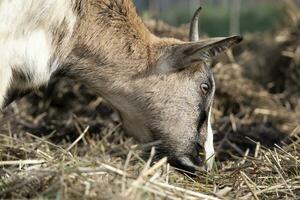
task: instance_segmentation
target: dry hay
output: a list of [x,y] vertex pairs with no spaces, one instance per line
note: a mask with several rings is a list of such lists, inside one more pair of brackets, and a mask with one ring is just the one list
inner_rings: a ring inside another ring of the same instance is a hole
[[255,143],[254,155],[250,156],[247,150],[242,157],[231,155],[234,160],[218,162],[214,171],[210,175],[203,171],[198,171],[195,175],[179,173],[167,164],[165,158],[150,166],[151,156],[147,162],[139,157],[140,147],[127,138],[124,138],[119,125],[103,128],[102,133],[106,136],[93,135],[91,127],[77,119],[72,124],[78,127],[77,138],[72,142],[51,143],[51,141],[55,134],[51,133],[42,137],[24,132],[22,136],[11,131],[7,134],[0,134],[1,149],[0,154],[1,175],[0,190],[0,197],[5,198],[28,198],[89,199],[183,199],[199,199],[237,198],[241,199],[262,198],[266,199],[295,198],[300,194],[300,138],[296,137],[293,143],[281,147],[277,146],[274,150],[266,149],[259,143]]
[[[300,165],[299,86],[292,83],[295,77],[297,81],[299,69],[298,54],[300,34],[299,19],[293,10],[297,8],[290,4],[291,21],[289,26],[274,34],[266,33],[262,36],[248,36],[242,45],[216,63],[213,69],[217,85],[216,100],[214,106],[215,147],[217,151],[217,160],[214,171],[208,174],[201,169],[195,174],[180,172],[168,165],[165,158],[151,165],[151,158],[144,160],[139,156],[142,149],[151,149],[152,144],[137,145],[132,139],[125,137],[118,116],[101,98],[97,97],[83,86],[66,80],[55,81],[45,90],[38,91],[11,105],[4,111],[3,126],[0,135],[0,198],[7,199],[25,198],[66,199],[222,199],[300,199]],[[161,23],[158,27],[152,22],[148,24],[152,30],[160,35],[170,35],[185,39],[183,28],[176,29]],[[287,66],[284,76],[276,77],[274,72]],[[279,62],[270,59],[272,52]]]
[[232,156],[232,160],[217,163],[214,171],[209,175],[204,171],[198,171],[195,175],[179,173],[167,164],[165,158],[150,166],[151,156],[147,162],[140,158],[139,154],[141,147],[135,144],[129,139],[124,137],[119,124],[113,125],[106,125],[101,132],[102,136],[96,135],[91,127],[81,119],[74,117],[71,123],[78,129],[72,134],[77,134],[76,139],[70,142],[62,137],[61,142],[52,143],[56,136],[54,132],[41,137],[25,132],[15,134],[13,130],[9,129],[8,134],[1,134],[0,163],[1,168],[0,197],[5,198],[30,198],[89,199],[118,199],[122,198],[129,199],[199,199],[237,198],[241,199],[260,198],[268,199],[289,198],[296,198],[300,193],[300,137],[295,137],[294,141],[282,147],[278,146],[273,150],[264,147],[259,143],[250,140],[255,146],[254,154],[250,157],[249,150],[245,151],[243,156]]

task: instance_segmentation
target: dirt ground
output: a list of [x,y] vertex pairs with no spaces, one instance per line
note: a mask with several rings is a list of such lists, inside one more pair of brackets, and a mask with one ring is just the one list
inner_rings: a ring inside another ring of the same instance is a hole
[[[192,174],[176,170],[167,164],[165,158],[151,165],[151,157],[145,161],[139,156],[142,149],[151,148],[152,144],[140,145],[124,135],[118,115],[102,98],[97,96],[82,85],[71,80],[63,79],[54,80],[48,87],[34,92],[11,104],[2,114],[2,128],[0,134],[0,199],[29,198],[60,199],[213,199],[300,199],[300,49],[300,16],[298,8],[290,3],[287,7],[287,19],[274,31],[249,35],[245,35],[244,42],[232,51],[214,61],[213,69],[217,87],[213,113],[213,127],[215,134],[216,164],[212,173],[208,173],[203,170]],[[175,28],[164,23],[150,20],[145,23],[152,31],[161,36],[170,36],[187,40],[187,26]]]

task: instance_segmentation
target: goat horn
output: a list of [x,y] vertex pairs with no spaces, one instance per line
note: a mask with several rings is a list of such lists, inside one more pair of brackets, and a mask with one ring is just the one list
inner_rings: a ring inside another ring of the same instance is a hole
[[199,39],[198,21],[200,12],[202,9],[202,7],[199,7],[194,14],[191,22],[190,27],[189,40],[192,41],[198,41]]

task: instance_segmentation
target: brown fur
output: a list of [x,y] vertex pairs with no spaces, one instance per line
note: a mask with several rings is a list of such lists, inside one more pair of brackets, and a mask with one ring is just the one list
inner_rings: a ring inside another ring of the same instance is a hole
[[[76,18],[75,28],[69,26],[72,21],[72,15],[68,15],[70,19],[65,19],[52,27],[53,43],[54,48],[49,61],[50,70],[54,62],[60,63],[58,69],[68,75],[82,82],[93,89],[119,110],[124,126],[128,133],[141,142],[148,142],[159,139],[162,143],[157,147],[158,157],[167,156],[172,164],[189,168],[200,163],[198,156],[201,145],[209,156],[213,156],[212,133],[210,129],[209,114],[213,101],[215,87],[212,74],[207,64],[207,60],[235,44],[240,42],[241,38],[236,36],[227,38],[217,38],[194,42],[185,42],[172,38],[159,38],[150,33],[136,12],[133,2],[129,0],[72,0],[73,11]],[[209,89],[205,92],[200,88],[204,84]]]
[[[124,126],[128,133],[142,142],[147,142],[160,139],[162,143],[158,148],[159,154],[168,156],[170,161],[177,162],[180,157],[193,155],[192,161],[197,160],[197,142],[204,146],[206,139],[208,118],[204,118],[202,124],[197,124],[200,115],[207,117],[209,111],[213,101],[214,85],[212,74],[206,64],[206,60],[236,43],[240,42],[240,38],[220,38],[192,43],[187,43],[171,38],[159,38],[150,33],[138,15],[131,0],[75,0],[74,9],[78,16],[78,20],[75,27],[76,31],[68,45],[71,50],[64,62],[62,69],[69,75],[83,82],[105,98],[116,108],[120,111]],[[208,96],[201,94],[200,87],[201,82],[210,82],[210,92]],[[200,126],[202,130],[195,130]]]

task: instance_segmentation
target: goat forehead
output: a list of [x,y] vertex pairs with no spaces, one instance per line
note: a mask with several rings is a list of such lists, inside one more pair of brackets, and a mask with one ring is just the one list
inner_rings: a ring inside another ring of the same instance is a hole
[[200,81],[205,81],[212,85],[212,87],[215,83],[214,82],[213,73],[209,63],[202,62],[204,63],[197,63],[192,65],[194,66],[189,67],[189,69],[184,71],[186,72],[184,73],[185,77],[186,78],[192,80],[199,81],[200,78]]
[[210,64],[204,63],[202,66],[200,71],[204,78],[206,78],[206,79],[210,85],[211,83],[212,87],[214,84],[214,80],[212,71],[209,65]]

